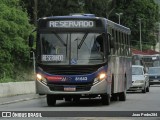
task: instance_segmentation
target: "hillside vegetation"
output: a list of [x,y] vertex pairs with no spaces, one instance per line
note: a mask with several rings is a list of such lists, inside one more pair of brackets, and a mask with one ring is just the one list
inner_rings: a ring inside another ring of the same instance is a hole
[[[133,48],[139,49],[139,32],[140,34],[139,25],[139,19],[141,19],[142,37],[142,46],[143,50],[148,49],[155,45],[158,40],[157,33],[158,35],[158,30],[159,14],[159,9],[158,4],[156,4],[154,0],[4,0],[0,0],[0,37],[0,82],[16,81],[25,80],[31,80],[32,74],[32,63],[29,59],[29,56],[28,37],[34,27],[35,29],[37,19],[41,17],[52,16],[68,15],[71,13],[90,13],[100,17],[104,17],[109,19],[117,23],[119,19],[116,13],[124,13],[121,16],[121,24],[130,28],[132,32],[131,39],[131,44]],[[33,2],[37,1],[37,5]]]
[[16,80],[25,78],[23,77],[24,74],[28,73],[29,59],[29,49],[27,43],[28,36],[33,27],[30,24],[29,25],[27,12],[23,11],[22,10],[21,6],[19,6],[19,1],[17,0],[1,0],[0,5],[0,12],[1,10],[0,17],[0,42],[0,78],[1,82],[7,81],[11,79],[16,81]]

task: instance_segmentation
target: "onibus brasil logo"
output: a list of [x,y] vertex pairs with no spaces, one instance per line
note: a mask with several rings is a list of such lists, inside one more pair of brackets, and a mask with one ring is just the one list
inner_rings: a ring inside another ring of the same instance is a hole
[[2,117],[6,118],[15,117],[21,117],[19,118],[30,117],[28,118],[33,117],[42,117],[41,113],[39,112],[2,112]]

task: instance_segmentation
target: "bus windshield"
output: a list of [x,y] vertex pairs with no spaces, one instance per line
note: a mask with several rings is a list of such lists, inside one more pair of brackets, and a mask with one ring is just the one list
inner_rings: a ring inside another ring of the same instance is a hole
[[55,33],[42,33],[40,34],[41,50],[41,61],[47,64],[64,65],[83,65],[96,64],[100,64],[104,62],[104,48],[103,43],[104,41],[102,35],[99,33],[57,33],[53,32]]

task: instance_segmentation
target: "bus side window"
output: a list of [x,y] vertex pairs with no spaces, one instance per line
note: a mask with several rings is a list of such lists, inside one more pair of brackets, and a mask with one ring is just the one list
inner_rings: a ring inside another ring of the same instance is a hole
[[122,32],[118,31],[118,55],[121,55],[121,33]]
[[95,41],[99,51],[102,52],[103,52],[103,48],[104,50],[103,45],[103,37],[104,36],[101,35],[97,36],[96,41]]
[[114,30],[112,28],[112,33],[110,43],[111,41],[110,46],[112,50],[114,47],[114,38],[115,34],[114,36]]
[[91,51],[94,52],[103,52],[104,48],[103,43],[103,35],[99,35],[99,37],[98,35],[94,41],[94,43]]
[[116,32],[115,37],[116,35],[115,44],[115,55],[118,55],[119,44],[118,43],[118,35],[119,37],[118,32],[116,29]]
[[125,55],[127,56],[128,55],[127,52],[127,34],[125,32]]
[[110,44],[110,53],[113,54],[114,54],[114,29],[112,29],[111,37]]

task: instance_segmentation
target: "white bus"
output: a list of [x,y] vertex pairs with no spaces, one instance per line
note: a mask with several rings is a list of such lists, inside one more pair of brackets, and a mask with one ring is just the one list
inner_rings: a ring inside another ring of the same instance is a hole
[[[131,77],[131,70],[132,60],[130,46],[130,36],[131,32],[129,28],[123,26],[113,22],[105,18],[100,17],[96,17],[93,15],[87,15],[85,14],[80,16],[56,16],[41,18],[38,20],[36,44],[35,53],[36,72],[37,76],[36,80],[36,92],[39,94],[46,94],[47,102],[49,106],[55,105],[57,100],[63,99],[66,101],[77,101],[84,97],[89,98],[100,97],[102,104],[106,105],[110,105],[110,99],[117,100],[118,97],[120,101],[126,101],[126,90],[130,87],[132,82]],[[33,37],[31,34],[29,41],[29,45],[33,50]]]

